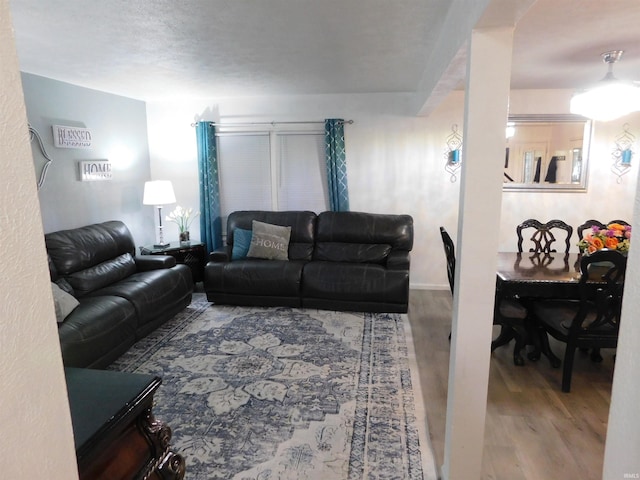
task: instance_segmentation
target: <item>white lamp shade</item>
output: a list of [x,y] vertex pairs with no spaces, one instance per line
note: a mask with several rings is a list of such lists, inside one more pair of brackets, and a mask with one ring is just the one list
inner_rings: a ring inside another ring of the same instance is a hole
[[578,114],[597,121],[610,121],[636,111],[640,110],[640,88],[630,83],[614,80],[604,80],[601,84],[591,89],[575,94],[570,101],[570,112],[574,114]]
[[163,205],[175,203],[176,199],[171,181],[163,180],[158,180],[154,181],[147,181],[144,186],[143,203],[145,205]]

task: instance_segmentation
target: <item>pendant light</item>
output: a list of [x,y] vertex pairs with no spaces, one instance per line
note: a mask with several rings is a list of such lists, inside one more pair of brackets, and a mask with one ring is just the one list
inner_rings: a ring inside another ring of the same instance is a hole
[[574,94],[570,103],[570,112],[598,121],[607,121],[615,119],[640,109],[640,89],[636,83],[618,80],[613,74],[613,64],[621,58],[623,50],[614,50],[602,54],[603,60],[608,66],[608,70],[604,78],[592,87]]

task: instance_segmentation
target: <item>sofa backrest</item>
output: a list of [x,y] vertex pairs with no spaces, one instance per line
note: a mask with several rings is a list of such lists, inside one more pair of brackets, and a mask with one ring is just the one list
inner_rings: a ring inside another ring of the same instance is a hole
[[357,212],[323,212],[318,215],[316,226],[316,242],[313,259],[323,261],[356,262],[377,263],[384,264],[391,251],[397,250],[410,251],[413,245],[413,218],[409,215],[376,214]]
[[283,211],[279,212],[267,211],[235,211],[230,214],[227,220],[227,231],[226,242],[230,249],[233,247],[233,233],[236,228],[251,230],[253,220],[276,225],[291,227],[291,233],[288,254],[289,260],[310,260],[313,254],[316,213],[309,211]]
[[75,293],[79,297],[135,273],[136,269],[134,258],[135,254],[135,246],[131,233],[122,221],[109,221],[73,229],[59,231],[45,234],[45,243],[50,260],[50,269],[53,279],[58,276],[64,278],[72,286]]

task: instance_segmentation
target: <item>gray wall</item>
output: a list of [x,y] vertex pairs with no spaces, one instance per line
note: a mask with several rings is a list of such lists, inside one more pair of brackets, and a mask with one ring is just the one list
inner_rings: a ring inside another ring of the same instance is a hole
[[[44,233],[110,220],[120,220],[126,223],[133,235],[137,245],[154,243],[154,207],[142,205],[143,183],[150,178],[150,164],[147,131],[146,104],[141,101],[81,87],[22,72],[22,80],[28,120],[41,136],[46,150],[53,161],[48,170],[45,181],[39,192]],[[52,125],[59,125],[89,128],[92,136],[92,147],[88,149],[57,148],[53,146]],[[108,160],[112,163],[113,180],[103,181],[83,182],[79,180],[78,162],[82,160]],[[39,178],[45,161],[34,140],[32,147],[36,177]]]

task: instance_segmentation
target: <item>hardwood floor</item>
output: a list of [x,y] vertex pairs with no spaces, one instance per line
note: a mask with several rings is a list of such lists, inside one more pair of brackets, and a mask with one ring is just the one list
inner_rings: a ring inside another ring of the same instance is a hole
[[[525,367],[516,367],[512,361],[512,342],[492,353],[491,359],[482,471],[477,478],[495,480],[594,479],[601,479],[613,370],[613,350],[602,350],[604,361],[600,364],[592,362],[587,355],[576,354],[571,393],[563,393],[560,388],[561,369],[553,369],[545,358],[537,362],[526,360]],[[451,319],[451,293],[447,290],[411,290],[409,315],[418,363],[429,430],[438,468],[443,463],[449,354],[449,336]],[[551,339],[551,348],[561,358],[565,348]]]

